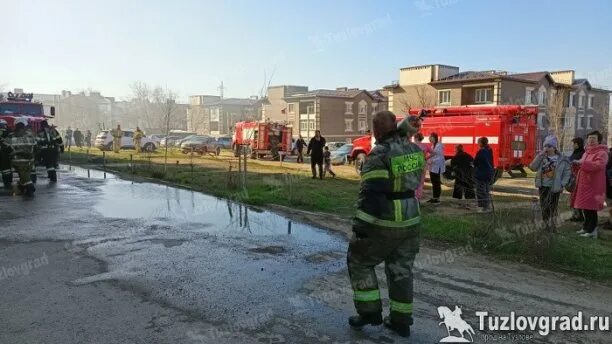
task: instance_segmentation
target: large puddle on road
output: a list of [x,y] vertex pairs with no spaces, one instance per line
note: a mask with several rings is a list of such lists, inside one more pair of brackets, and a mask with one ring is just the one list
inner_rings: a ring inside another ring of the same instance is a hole
[[[151,183],[137,183],[121,179],[112,174],[96,170],[89,170],[78,167],[63,166],[79,178],[106,179],[105,183],[99,186],[100,195],[94,209],[104,217],[133,219],[168,220],[178,224],[202,224],[202,231],[234,234],[243,233],[247,235],[287,235],[312,242],[329,242],[331,238],[327,232],[302,224],[293,222],[281,216],[233,201],[221,199],[197,192]],[[237,200],[243,195],[238,191],[236,195]]]

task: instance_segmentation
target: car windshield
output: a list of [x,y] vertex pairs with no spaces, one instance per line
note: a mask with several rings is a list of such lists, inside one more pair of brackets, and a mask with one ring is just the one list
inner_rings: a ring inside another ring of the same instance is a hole
[[40,104],[17,104],[5,103],[0,105],[0,114],[23,115],[31,116],[40,117],[44,116],[43,109]]
[[353,145],[351,144],[344,144],[344,145],[338,148],[333,152],[336,154],[347,154],[351,152],[352,150]]

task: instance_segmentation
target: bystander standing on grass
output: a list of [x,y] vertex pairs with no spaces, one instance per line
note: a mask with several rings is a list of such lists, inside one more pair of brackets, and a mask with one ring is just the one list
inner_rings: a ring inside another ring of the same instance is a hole
[[602,143],[603,137],[599,131],[593,131],[587,135],[587,144],[585,153],[581,160],[571,162],[575,165],[579,167],[577,178],[576,192],[573,194],[571,206],[582,210],[585,219],[581,230],[576,232],[584,237],[598,238],[598,217],[597,212],[603,209],[606,196],[606,166],[608,162],[608,147]]
[[556,137],[552,136],[548,136],[544,142],[544,150],[536,156],[529,166],[530,169],[536,172],[535,185],[538,188],[540,204],[542,211],[542,218],[545,230],[552,232],[556,232],[557,225],[556,221],[559,198],[564,188],[570,180],[571,172],[569,159],[558,152],[557,148],[558,142]]
[[487,137],[480,137],[477,142],[480,147],[475,157],[474,162],[475,171],[474,176],[476,184],[476,194],[478,202],[478,213],[486,213],[492,211],[491,204],[490,188],[493,181],[494,174],[493,155],[492,150],[489,146]]

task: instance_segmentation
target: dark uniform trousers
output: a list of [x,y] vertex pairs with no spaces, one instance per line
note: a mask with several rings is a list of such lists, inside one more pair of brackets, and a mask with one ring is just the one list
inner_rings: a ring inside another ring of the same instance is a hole
[[348,269],[354,294],[354,302],[356,309],[359,314],[375,313],[380,314],[382,310],[381,297],[375,272],[375,267],[384,262],[390,301],[391,317],[392,321],[401,324],[412,325],[413,285],[413,266],[416,255],[419,251],[419,225],[407,228],[397,228],[389,229],[372,225],[355,219],[353,228],[354,234],[349,244],[348,255]]
[[0,147],[0,173],[2,176],[3,183],[6,185],[10,185],[12,183],[13,175],[11,163],[10,151],[8,146]]

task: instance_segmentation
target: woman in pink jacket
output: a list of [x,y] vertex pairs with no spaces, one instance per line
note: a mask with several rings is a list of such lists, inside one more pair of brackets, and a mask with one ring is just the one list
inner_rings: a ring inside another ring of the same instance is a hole
[[606,198],[606,167],[608,160],[608,150],[607,146],[601,143],[603,139],[602,134],[598,131],[593,131],[587,135],[587,144],[585,153],[581,159],[571,163],[580,167],[577,176],[576,190],[572,195],[571,204],[572,208],[581,209],[584,214],[584,226],[577,233],[584,237],[588,237],[597,238],[597,221],[598,223],[597,211],[604,209],[604,202]]

